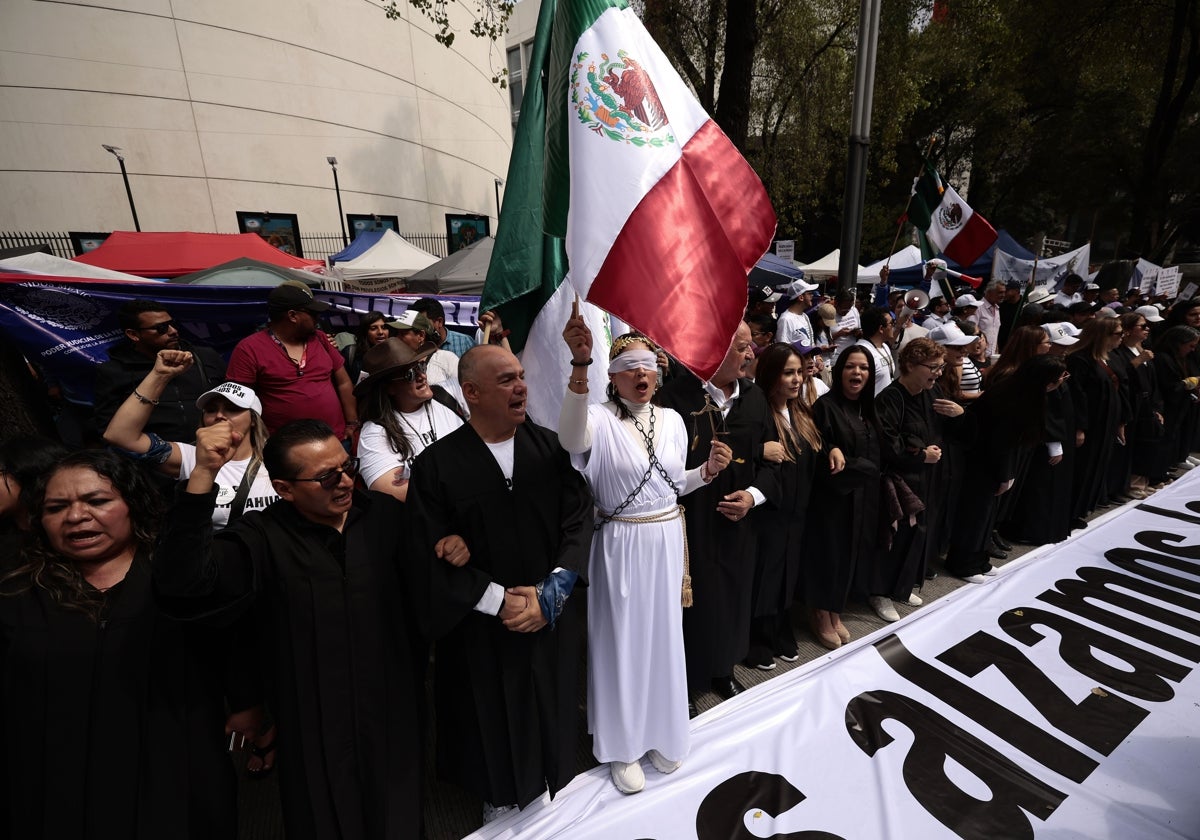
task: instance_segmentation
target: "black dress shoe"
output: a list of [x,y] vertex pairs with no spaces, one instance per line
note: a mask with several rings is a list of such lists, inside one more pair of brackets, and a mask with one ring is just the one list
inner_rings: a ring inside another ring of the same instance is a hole
[[987,556],[993,559],[1000,560],[1005,560],[1008,558],[1008,554],[1004,551],[992,545],[986,552]]
[[1075,518],[1070,521],[1070,526],[1071,530],[1087,528],[1088,524],[1084,519],[1080,518]]
[[723,699],[727,700],[745,691],[745,687],[738,682],[733,676],[715,678],[711,681],[711,685],[713,692]]
[[924,576],[925,580],[932,580],[938,577],[938,572],[934,569],[928,566]]
[[1005,552],[1011,551],[1013,547],[1012,544],[1007,541],[997,532],[993,532],[992,540],[996,547]]

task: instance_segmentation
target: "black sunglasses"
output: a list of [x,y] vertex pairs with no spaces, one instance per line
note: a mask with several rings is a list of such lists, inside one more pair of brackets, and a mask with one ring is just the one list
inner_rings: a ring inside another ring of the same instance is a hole
[[336,488],[340,483],[343,474],[353,479],[358,474],[359,458],[350,458],[339,468],[334,469],[315,477],[309,478],[290,478],[284,480],[299,482],[311,482],[319,484],[321,488],[328,491]]
[[147,327],[142,327],[136,328],[140,331],[152,331],[159,335],[164,335],[173,328],[178,329],[178,323],[174,320],[169,320]]
[[406,382],[413,382],[417,377],[426,375],[428,364],[427,362],[420,362],[409,367],[404,371],[398,374],[393,379]]

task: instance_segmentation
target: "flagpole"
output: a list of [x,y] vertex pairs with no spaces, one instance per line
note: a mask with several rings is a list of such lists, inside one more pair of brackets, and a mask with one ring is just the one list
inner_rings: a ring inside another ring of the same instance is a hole
[[[910,188],[910,193],[904,209],[897,225],[897,230],[891,247],[885,261],[885,267],[890,267],[890,257],[895,252],[895,248],[904,223],[907,219],[907,212],[910,206],[913,193]],[[924,170],[925,162],[931,153],[933,148],[936,143],[936,135],[931,135],[929,139],[929,144],[926,150],[922,157],[922,168],[914,178],[919,178]]]

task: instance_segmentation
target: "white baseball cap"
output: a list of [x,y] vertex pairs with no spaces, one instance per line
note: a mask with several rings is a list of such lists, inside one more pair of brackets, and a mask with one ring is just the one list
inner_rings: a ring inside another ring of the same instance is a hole
[[1166,320],[1161,315],[1159,309],[1153,305],[1145,305],[1135,308],[1135,313],[1144,317],[1147,322],[1156,323]]
[[945,323],[929,331],[928,337],[939,345],[960,346],[966,346],[976,341],[979,337],[966,335],[955,323]]
[[971,294],[969,293],[960,296],[956,299],[954,304],[956,308],[977,307],[980,305],[980,301]]
[[1043,324],[1042,327],[1047,333],[1052,343],[1060,345],[1072,345],[1078,342],[1078,338],[1070,334],[1069,328],[1073,325],[1062,323]]
[[206,392],[197,399],[195,404],[197,408],[203,411],[208,403],[214,398],[219,397],[240,408],[253,410],[261,416],[262,412],[262,405],[260,400],[253,389],[235,382],[226,382]]

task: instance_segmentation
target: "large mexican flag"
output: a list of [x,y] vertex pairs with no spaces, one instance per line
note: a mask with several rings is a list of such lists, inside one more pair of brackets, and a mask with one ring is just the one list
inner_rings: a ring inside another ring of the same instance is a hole
[[[695,373],[705,379],[720,365],[745,308],[748,271],[769,247],[776,226],[774,213],[759,178],[702,108],[624,0],[543,0],[526,90],[494,256],[482,302],[484,308],[499,306],[506,327],[528,321],[527,349],[542,310],[530,317],[539,298],[559,311],[567,295],[552,277],[567,267],[566,281],[581,297],[650,336]],[[527,254],[525,264],[538,270],[517,275],[515,253]],[[540,167],[540,204],[533,199],[533,182]],[[531,237],[535,221],[542,225],[536,248]],[[522,300],[526,317],[509,312]],[[515,203],[514,187],[529,200]],[[567,263],[557,262],[560,241]],[[544,121],[539,148],[537,119]]]

